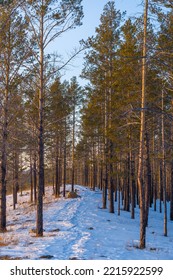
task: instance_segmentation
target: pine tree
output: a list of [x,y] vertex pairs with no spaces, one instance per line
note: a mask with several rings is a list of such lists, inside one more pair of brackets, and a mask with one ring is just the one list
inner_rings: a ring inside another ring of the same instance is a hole
[[114,211],[114,204],[113,195],[114,191],[113,180],[113,167],[114,147],[112,138],[113,128],[114,117],[113,110],[114,109],[112,99],[116,96],[115,83],[115,78],[114,74],[116,66],[116,59],[117,51],[119,47],[120,39],[120,24],[122,20],[122,16],[120,11],[116,11],[114,1],[109,1],[105,6],[102,14],[100,20],[100,24],[98,28],[96,28],[96,36],[88,39],[88,43],[91,49],[86,57],[86,66],[83,72],[83,74],[85,77],[90,79],[90,81],[96,89],[94,89],[93,93],[97,93],[95,100],[95,102],[100,102],[101,106],[102,125],[102,135],[104,143],[103,143],[102,147],[104,150],[104,179],[103,194],[105,194],[103,199],[104,203],[103,208],[105,208],[107,190],[109,186],[110,212],[113,213]]
[[62,178],[63,164],[62,159],[63,155],[62,152],[65,145],[67,135],[67,131],[64,130],[66,124],[65,124],[70,113],[70,99],[68,95],[68,88],[69,84],[65,82],[61,83],[60,79],[61,78],[57,77],[50,87],[49,97],[47,99],[47,104],[45,110],[46,118],[47,120],[46,131],[48,134],[48,141],[47,146],[53,149],[55,155],[54,159],[55,163],[55,197],[58,197],[60,194],[60,187],[62,184]]
[[135,109],[139,103],[139,93],[141,85],[140,81],[141,69],[140,71],[141,63],[141,49],[139,37],[138,20],[133,21],[128,19],[122,27],[122,40],[120,44],[119,55],[119,70],[116,76],[118,83],[118,87],[121,94],[121,100],[118,101],[120,109],[120,115],[123,116],[120,126],[120,130],[122,135],[121,144],[117,144],[117,145],[121,151],[121,161],[122,159],[122,153],[126,158],[125,163],[127,166],[126,170],[129,170],[123,175],[127,178],[126,182],[126,186],[124,190],[124,210],[130,211],[130,197],[131,199],[131,217],[134,218],[135,196],[136,187],[135,176],[135,159],[136,157],[135,148],[138,143],[136,140],[138,136],[138,125],[139,121]]
[[144,16],[144,27],[143,48],[142,69],[142,87],[141,108],[141,115],[140,136],[140,141],[139,154],[138,175],[138,184],[140,195],[140,245],[139,245],[141,249],[145,248],[146,234],[146,223],[145,218],[146,220],[145,211],[145,189],[143,176],[144,164],[144,147],[145,127],[145,116],[146,96],[146,58],[147,52],[146,48],[147,40],[147,29],[148,9],[148,0],[145,1]]
[[27,0],[23,5],[23,7],[30,30],[31,38],[35,43],[36,51],[34,54],[36,61],[39,65],[38,73],[39,87],[39,95],[38,106],[39,110],[38,119],[38,167],[39,177],[38,188],[37,211],[37,219],[36,226],[37,236],[43,236],[43,204],[44,182],[44,113],[45,93],[46,87],[45,64],[45,49],[53,40],[61,35],[66,31],[71,29],[81,24],[82,13],[81,0],[71,1],[63,1],[43,0],[39,1],[31,0],[33,1]]
[[14,84],[17,76],[20,76],[21,69],[22,65],[27,59],[29,54],[26,51],[26,39],[25,35],[26,31],[26,27],[25,23],[22,18],[17,9],[18,6],[15,0],[10,3],[4,3],[4,5],[0,7],[0,15],[1,21],[0,28],[1,32],[0,37],[0,71],[2,79],[1,82],[2,102],[2,107],[1,111],[2,115],[1,119],[2,123],[2,129],[1,162],[1,203],[0,226],[0,231],[6,231],[6,186],[7,164],[7,154],[8,132],[9,121],[10,103],[11,99],[16,97],[12,95],[14,88]]
[[75,170],[75,148],[76,144],[77,128],[78,124],[77,123],[79,119],[79,111],[81,106],[82,96],[82,90],[77,81],[76,77],[72,77],[69,85],[67,90],[68,90],[69,99],[70,99],[71,110],[72,114],[71,112],[72,132],[72,142],[71,161],[71,166],[72,164],[71,171],[71,191],[74,192],[74,188]]

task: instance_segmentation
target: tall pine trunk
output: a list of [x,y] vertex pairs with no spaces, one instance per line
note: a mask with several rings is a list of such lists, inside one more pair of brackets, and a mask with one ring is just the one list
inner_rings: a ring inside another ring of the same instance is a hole
[[39,100],[39,125],[38,146],[38,165],[39,179],[38,186],[37,207],[37,212],[36,231],[36,235],[39,237],[43,236],[43,202],[44,182],[44,151],[43,130],[43,114],[44,94],[44,69],[43,71],[44,65],[43,67],[44,59],[43,36],[44,32],[43,27],[43,12],[41,13],[40,30],[40,79]]
[[63,169],[63,197],[65,197],[66,191],[66,158],[67,150],[66,152],[67,146],[66,148],[67,144],[66,142],[67,142],[66,138],[67,130],[67,121],[65,116],[64,132],[64,154]]
[[130,181],[130,185],[131,201],[131,219],[134,219],[135,217],[135,177],[134,179],[135,172],[134,167],[135,169],[134,164],[135,166],[134,161],[132,156],[132,152],[130,149],[130,177],[131,175]]
[[0,196],[0,200],[1,198],[0,204],[1,202],[0,209],[0,231],[2,232],[6,231],[6,181],[7,163],[7,132],[8,124],[7,120],[8,110],[8,93],[7,91],[5,97],[4,112],[3,119],[2,138],[2,142],[1,161],[1,177]]
[[2,117],[2,136],[1,165],[1,177],[0,196],[0,231],[4,232],[5,230],[6,232],[6,184],[7,164],[7,150],[8,130],[8,120],[9,92],[9,79],[10,67],[8,62],[7,66],[6,79],[6,85],[4,97],[4,101]]
[[164,210],[164,236],[167,236],[167,207],[166,190],[166,173],[165,156],[165,140],[164,117],[164,100],[163,89],[162,92],[162,167],[163,183],[163,194]]
[[55,167],[55,196],[56,198],[59,197],[60,193],[60,171],[59,173],[60,169],[59,156],[59,143],[58,138],[57,136],[56,143],[56,152]]
[[108,130],[108,107],[107,93],[105,89],[105,91],[104,98],[105,96],[104,105],[104,181],[102,195],[102,204],[103,209],[106,209],[107,205],[107,199],[108,181],[108,136],[107,138]]
[[74,157],[75,151],[75,118],[76,120],[75,115],[75,104],[74,95],[74,91],[73,94],[73,100],[74,104],[72,105],[74,105],[73,112],[73,117],[72,124],[73,122],[72,135],[72,167],[71,182],[71,191],[74,192],[74,186],[75,170],[75,161]]
[[37,161],[36,163],[37,159],[36,152],[34,152],[34,157],[33,161],[34,159],[33,166],[33,184],[34,198],[34,202],[36,205],[37,199]]
[[114,213],[114,191],[113,176],[113,143],[110,139],[109,148],[109,162],[110,160],[109,165],[109,200],[110,198],[109,211],[110,213]]
[[137,179],[139,191],[140,205],[140,242],[139,246],[141,249],[145,248],[146,244],[146,228],[145,201],[145,187],[143,178],[144,164],[144,148],[145,142],[144,144],[145,130],[145,115],[146,95],[146,57],[147,53],[146,49],[147,39],[147,28],[148,8],[148,0],[145,0],[144,15],[144,27],[143,44],[143,48],[142,69],[142,88],[141,109],[141,113],[140,134],[140,142],[139,153],[138,172]]
[[147,173],[146,178],[147,176],[146,180],[147,184],[146,182],[145,198],[145,211],[146,219],[145,217],[146,226],[148,226],[148,221],[149,209],[150,203],[151,187],[151,168],[149,152],[149,140],[148,133],[146,133],[146,171]]
[[[173,221],[173,159],[171,162],[171,175],[170,190],[170,220]],[[173,124],[171,127],[171,139],[173,142]]]
[[15,151],[14,154],[14,182],[13,197],[13,209],[15,209],[15,205],[17,204],[17,193],[19,189],[19,156],[17,151]]
[[33,189],[34,191],[33,186],[33,168],[32,155],[32,151],[30,151],[30,200],[32,204],[33,200]]
[[170,193],[170,220],[173,221],[173,159],[171,162],[171,178]]

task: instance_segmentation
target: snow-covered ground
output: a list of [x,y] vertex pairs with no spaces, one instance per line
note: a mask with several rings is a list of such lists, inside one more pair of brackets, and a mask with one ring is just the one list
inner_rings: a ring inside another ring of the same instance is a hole
[[[110,214],[108,209],[101,209],[102,203],[102,196],[100,190],[93,191],[88,188],[80,186],[75,186],[80,197],[74,199],[62,198],[55,199],[52,193],[52,187],[46,188],[46,195],[44,199],[44,236],[41,238],[37,238],[32,230],[35,226],[36,212],[35,204],[31,206],[29,192],[25,192],[23,196],[19,196],[18,200],[19,202],[15,210],[13,210],[12,203],[12,196],[7,196],[8,212],[7,218],[8,224],[6,233],[0,233],[0,257],[2,260],[4,256],[8,256],[12,258],[32,259],[32,260],[48,258],[52,259],[67,260],[71,259],[88,260],[157,260],[162,259],[169,260],[173,260],[173,222],[168,221],[168,237],[163,237],[163,214],[150,209],[150,213],[149,224],[147,230],[147,247],[143,251],[137,248],[139,237],[139,208],[136,209],[136,216],[135,220],[130,219],[130,213],[122,211],[120,216],[117,215],[117,204],[115,204],[115,214]],[[1,246],[5,243],[6,246]]]

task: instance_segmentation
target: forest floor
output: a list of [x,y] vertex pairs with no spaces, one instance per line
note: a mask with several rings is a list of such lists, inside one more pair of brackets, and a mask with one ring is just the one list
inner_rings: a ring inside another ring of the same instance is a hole
[[155,212],[150,208],[149,222],[147,230],[147,236],[146,249],[142,250],[138,249],[139,237],[139,211],[138,206],[135,211],[135,220],[130,219],[130,213],[122,210],[120,216],[117,215],[117,203],[115,203],[115,213],[111,215],[107,209],[102,209],[102,195],[100,190],[93,191],[88,188],[80,186],[75,186],[79,196],[76,198],[64,198],[62,197],[55,199],[52,193],[52,187],[47,187],[44,199],[44,236],[40,238],[35,236],[36,206],[30,203],[30,196],[29,192],[23,192],[23,195],[18,197],[18,203],[15,210],[13,210],[12,201],[12,194],[7,197],[7,233],[0,233],[0,259],[27,259],[36,260],[40,259],[65,260],[75,259],[82,260],[158,260],[160,259],[173,260],[173,222],[168,221],[168,237],[163,237],[163,213]]

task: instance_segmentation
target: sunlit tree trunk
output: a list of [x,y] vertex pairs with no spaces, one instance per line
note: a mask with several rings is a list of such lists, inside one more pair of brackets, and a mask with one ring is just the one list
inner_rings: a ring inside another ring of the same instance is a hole
[[163,183],[163,194],[164,210],[164,236],[167,236],[167,207],[166,190],[166,173],[165,156],[165,140],[164,117],[164,98],[163,89],[162,92],[162,167]]
[[148,221],[149,209],[150,203],[151,187],[151,168],[149,152],[149,137],[147,132],[146,134],[146,141],[145,139],[146,143],[146,170],[147,174],[146,175],[146,181],[145,198],[145,211],[146,219],[145,217],[146,226],[148,226]]
[[148,0],[145,0],[144,15],[144,27],[143,44],[143,48],[142,69],[142,88],[141,109],[141,113],[140,134],[140,138],[139,155],[138,172],[137,179],[139,191],[140,201],[140,242],[139,246],[141,249],[145,248],[146,244],[146,224],[145,217],[146,219],[145,210],[145,187],[143,178],[144,166],[144,151],[145,145],[144,141],[145,133],[145,114],[146,94],[146,57],[147,53],[146,49],[147,39],[147,28],[148,8]]
[[33,184],[34,198],[34,202],[36,205],[37,197],[37,161],[36,163],[37,159],[36,153],[34,150],[33,168]]
[[105,98],[104,103],[104,180],[102,196],[103,209],[106,209],[107,205],[107,199],[108,181],[108,140],[107,136],[108,122],[108,113],[107,102],[108,104],[107,97],[107,93],[105,89],[105,95],[104,93]]

